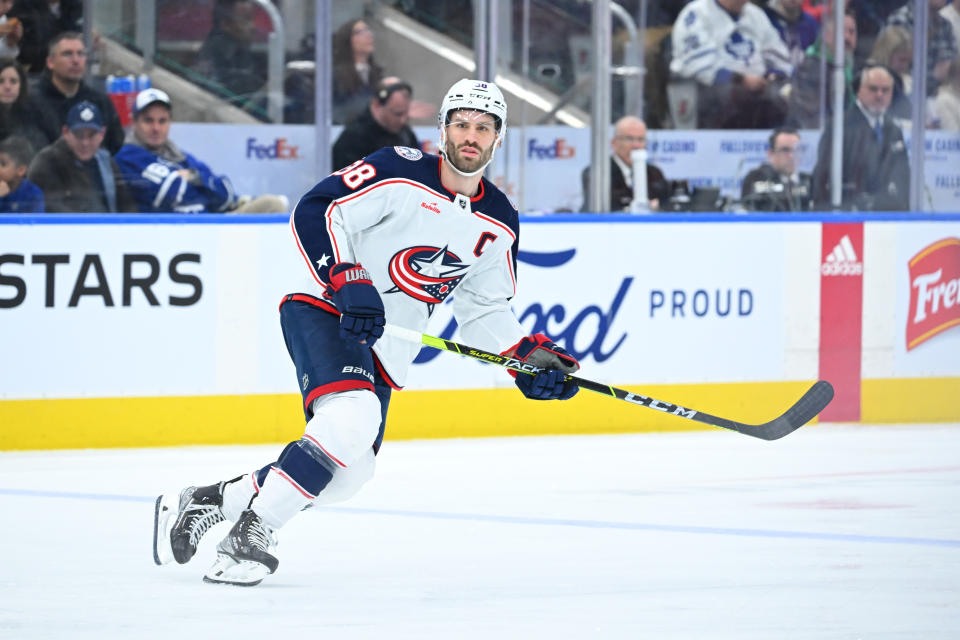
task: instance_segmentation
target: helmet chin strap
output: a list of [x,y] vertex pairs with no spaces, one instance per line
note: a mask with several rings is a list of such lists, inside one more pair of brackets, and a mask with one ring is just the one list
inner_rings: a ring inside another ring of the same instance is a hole
[[445,148],[447,140],[445,130],[441,134],[440,155],[445,159],[452,170],[463,177],[473,177],[482,173],[485,169],[493,160],[495,156],[497,146],[499,145],[501,138],[501,134],[497,134],[497,137],[494,142],[490,157],[481,167],[471,172],[465,172],[459,169],[451,159],[447,156]]

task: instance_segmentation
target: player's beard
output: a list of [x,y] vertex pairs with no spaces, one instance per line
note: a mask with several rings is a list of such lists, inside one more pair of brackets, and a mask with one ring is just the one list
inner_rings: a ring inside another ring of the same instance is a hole
[[[491,159],[496,142],[495,140],[486,150],[481,152],[476,158],[463,158],[458,155],[458,148],[452,141],[448,139],[445,146],[445,154],[448,160],[452,164],[459,170],[465,173],[470,173],[475,171],[484,166]],[[461,145],[461,147],[468,146],[478,149],[476,145]]]

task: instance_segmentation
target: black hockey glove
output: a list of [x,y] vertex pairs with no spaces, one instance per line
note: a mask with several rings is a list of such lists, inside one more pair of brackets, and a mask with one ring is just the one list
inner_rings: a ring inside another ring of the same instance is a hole
[[538,333],[523,339],[505,353],[522,361],[547,370],[535,375],[520,373],[511,370],[509,373],[514,376],[516,385],[526,398],[541,400],[559,399],[564,400],[574,397],[580,388],[575,382],[565,380],[567,375],[576,372],[579,368],[579,363],[568,352],[551,341],[546,335]]
[[385,313],[382,301],[367,271],[359,264],[340,262],[329,268],[330,283],[327,287],[327,291],[341,315],[339,333],[342,339],[360,342],[372,347],[376,340],[383,335],[385,322]]

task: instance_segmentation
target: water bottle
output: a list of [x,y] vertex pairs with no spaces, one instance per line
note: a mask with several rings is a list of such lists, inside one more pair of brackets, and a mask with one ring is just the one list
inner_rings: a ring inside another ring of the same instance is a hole
[[127,127],[132,121],[132,110],[136,95],[135,88],[136,77],[132,75],[118,77],[118,103],[117,110],[120,117],[122,126]]
[[121,76],[116,76],[111,74],[105,79],[106,92],[120,118],[122,126],[127,126],[130,121],[129,113],[127,105],[127,96],[124,90],[124,78]]

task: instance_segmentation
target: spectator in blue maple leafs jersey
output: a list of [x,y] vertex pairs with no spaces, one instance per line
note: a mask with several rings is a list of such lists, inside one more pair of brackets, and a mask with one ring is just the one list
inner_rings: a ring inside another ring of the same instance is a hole
[[230,212],[253,213],[286,212],[289,205],[285,197],[276,195],[238,196],[228,176],[215,174],[210,167],[192,155],[182,150],[169,138],[172,107],[170,97],[162,90],[152,88],[140,92],[135,100],[132,127],[116,157],[116,161],[133,191],[140,212],[213,213]]

